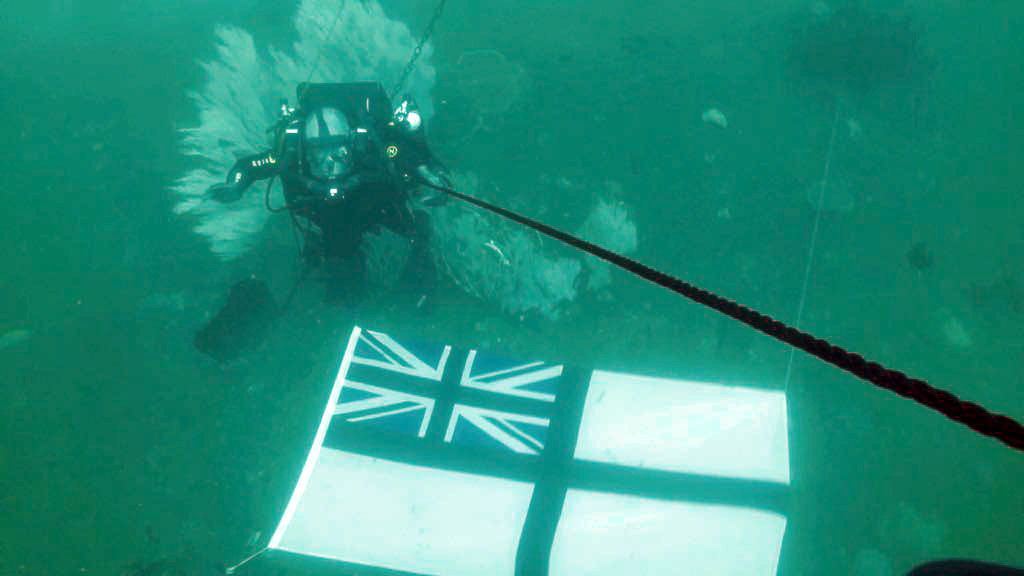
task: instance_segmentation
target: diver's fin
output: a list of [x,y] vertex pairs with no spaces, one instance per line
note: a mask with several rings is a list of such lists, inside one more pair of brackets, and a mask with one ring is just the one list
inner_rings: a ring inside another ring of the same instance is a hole
[[215,316],[196,334],[193,343],[198,350],[221,362],[228,361],[236,358],[244,352],[257,346],[262,342],[271,321],[276,315],[278,311],[269,290],[264,282],[255,278],[249,278],[236,283],[231,289],[225,303]]
[[237,184],[228,184],[218,184],[211,186],[206,193],[219,203],[232,203],[238,201],[243,195],[245,189]]

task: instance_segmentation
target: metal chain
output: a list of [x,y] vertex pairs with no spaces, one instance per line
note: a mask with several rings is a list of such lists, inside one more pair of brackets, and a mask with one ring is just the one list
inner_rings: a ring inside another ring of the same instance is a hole
[[389,95],[389,99],[393,99],[398,93],[404,84],[415,65],[416,61],[420,55],[423,48],[431,36],[435,25],[442,13],[446,0],[439,0],[436,9],[410,59],[406,65],[397,82]]

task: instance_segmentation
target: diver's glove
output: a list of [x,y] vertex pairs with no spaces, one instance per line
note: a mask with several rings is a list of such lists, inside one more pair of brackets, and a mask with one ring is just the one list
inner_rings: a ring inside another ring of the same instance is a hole
[[277,173],[279,167],[276,162],[270,151],[238,158],[226,177],[225,183],[211,186],[207,191],[207,195],[221,203],[232,203],[241,199],[248,187],[255,181],[270,177]]
[[447,195],[443,190],[453,188],[450,180],[444,172],[440,170],[431,170],[426,164],[422,164],[416,167],[416,179],[422,186],[420,189],[414,192],[414,198],[417,203],[426,206],[439,206],[447,203]]
[[243,196],[244,190],[240,183],[227,183],[212,185],[207,191],[207,195],[211,197],[218,202],[223,203],[232,203],[238,201]]

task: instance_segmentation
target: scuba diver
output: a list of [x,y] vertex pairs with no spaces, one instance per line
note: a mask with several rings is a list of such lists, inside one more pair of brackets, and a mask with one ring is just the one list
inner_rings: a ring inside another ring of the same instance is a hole
[[[422,133],[422,119],[412,99],[406,99],[394,109],[380,83],[299,84],[296,109],[282,103],[280,119],[267,131],[274,134],[272,149],[238,159],[222,184],[211,186],[206,193],[216,201],[226,203],[238,201],[255,181],[269,179],[264,196],[267,209],[273,212],[288,211],[293,225],[302,235],[300,279],[311,268],[322,268],[327,275],[326,300],[331,304],[353,307],[361,301],[366,289],[367,261],[359,245],[365,234],[377,231],[383,226],[411,241],[406,268],[397,283],[413,292],[411,299],[417,311],[425,314],[430,308],[436,273],[430,255],[430,226],[426,209],[443,204],[448,197],[441,190],[452,190],[450,176],[429,151]],[[233,286],[222,309],[194,336],[193,344],[200,351],[223,363],[260,344],[262,336],[279,310],[264,282],[250,277]],[[281,178],[284,204],[272,207],[271,186],[274,178]]]
[[359,302],[366,288],[366,260],[358,245],[365,234],[385,227],[411,240],[411,250],[402,283],[415,289],[416,308],[427,309],[434,282],[434,269],[429,254],[429,226],[425,209],[445,203],[447,196],[438,190],[451,188],[450,176],[429,151],[422,133],[422,119],[413,101],[408,98],[394,109],[383,87],[375,82],[337,84],[298,84],[296,109],[283,102],[279,121],[267,131],[273,133],[273,149],[240,158],[227,174],[225,183],[212,186],[207,194],[223,204],[237,201],[255,181],[279,176],[284,191],[284,205],[271,206],[269,182],[265,198],[268,211],[289,211],[294,224],[303,234],[302,260],[305,266],[326,266],[328,302],[353,305]]

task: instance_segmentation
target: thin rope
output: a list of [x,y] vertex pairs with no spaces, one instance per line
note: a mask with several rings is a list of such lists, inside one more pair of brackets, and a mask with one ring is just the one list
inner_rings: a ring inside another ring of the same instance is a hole
[[316,58],[310,70],[306,83],[310,83],[316,70],[322,55],[324,48],[331,38],[334,30],[338,23],[342,12],[346,4],[346,0],[339,0],[338,8],[333,22],[323,39],[318,50]]
[[265,552],[270,547],[265,547],[249,556],[239,563],[225,569],[225,574],[232,575],[239,568],[253,559]]
[[[835,112],[820,188],[813,226],[802,284],[794,327],[800,330],[813,265],[817,239],[826,190],[833,157],[834,145],[838,124],[840,107],[838,96],[835,102]],[[784,381],[784,391],[788,394],[788,389],[791,381],[792,371],[795,359],[796,348],[791,347],[787,364]]]

